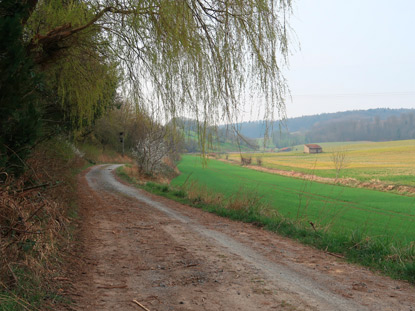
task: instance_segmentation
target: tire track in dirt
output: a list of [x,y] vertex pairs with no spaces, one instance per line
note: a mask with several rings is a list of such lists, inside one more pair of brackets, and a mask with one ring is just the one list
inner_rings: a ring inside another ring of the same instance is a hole
[[132,300],[136,299],[152,311],[158,310],[411,310],[415,302],[415,289],[409,284],[374,275],[365,269],[349,265],[321,252],[249,225],[229,220],[155,196],[121,183],[114,178],[112,172],[117,165],[93,167],[80,181],[80,202],[83,219],[80,256],[83,262],[79,272],[73,271],[74,289],[69,293],[75,302],[69,309],[74,310],[139,310]]

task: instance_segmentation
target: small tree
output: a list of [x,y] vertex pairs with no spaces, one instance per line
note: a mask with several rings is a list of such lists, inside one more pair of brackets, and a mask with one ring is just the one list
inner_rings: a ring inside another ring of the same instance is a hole
[[145,124],[141,128],[140,136],[137,138],[135,146],[133,149],[133,155],[141,172],[148,175],[152,175],[162,172],[164,161],[168,158],[174,162],[175,156],[178,152],[177,148],[178,146],[174,131],[170,128],[159,124],[149,119],[143,120]]
[[331,155],[330,153],[330,158],[334,166],[336,174],[336,180],[337,180],[341,171],[342,170],[347,167],[348,163],[348,152],[346,149],[342,148],[338,148],[338,149],[332,151]]

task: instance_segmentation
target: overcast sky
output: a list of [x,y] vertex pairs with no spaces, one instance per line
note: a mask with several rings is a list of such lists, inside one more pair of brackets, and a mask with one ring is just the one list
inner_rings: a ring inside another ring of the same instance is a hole
[[415,0],[294,0],[294,15],[290,21],[297,37],[293,42],[293,54],[290,58],[290,65],[286,73],[293,99],[287,103],[287,116],[292,117],[329,112],[375,108],[415,108]]

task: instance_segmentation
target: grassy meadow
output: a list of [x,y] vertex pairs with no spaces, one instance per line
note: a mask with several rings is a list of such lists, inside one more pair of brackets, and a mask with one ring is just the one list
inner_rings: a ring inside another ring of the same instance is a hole
[[[282,216],[288,219],[302,221],[313,222],[318,229],[338,234],[349,234],[353,232],[359,232],[365,236],[382,237],[390,241],[395,240],[407,245],[415,240],[415,198],[371,190],[318,183],[258,171],[213,160],[209,160],[208,166],[203,168],[201,158],[188,155],[184,156],[178,167],[182,174],[171,182],[172,187],[179,187],[195,181],[210,192],[223,194],[225,198],[230,197],[236,193],[254,193],[265,201]],[[296,159],[292,161],[299,165],[302,154],[294,154],[290,155]],[[357,154],[363,149],[359,147],[355,149]],[[395,151],[392,145],[387,147]],[[291,157],[288,153],[283,157]]]
[[[263,162],[264,167],[274,168],[313,174],[324,177],[335,177],[334,164],[330,157],[331,152],[344,148],[347,152],[346,160],[348,164],[341,172],[339,177],[352,178],[362,181],[379,180],[388,183],[403,185],[415,186],[415,140],[406,140],[402,141],[378,142],[357,142],[335,143],[321,143],[324,152],[321,154],[303,154],[303,145],[294,147],[293,151],[284,153],[256,153],[249,154],[252,158],[261,157]],[[240,162],[240,154],[229,154],[229,159]]]

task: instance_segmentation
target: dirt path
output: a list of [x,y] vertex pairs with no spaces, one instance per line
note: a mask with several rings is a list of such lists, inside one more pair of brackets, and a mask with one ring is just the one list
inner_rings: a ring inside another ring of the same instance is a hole
[[332,256],[247,224],[232,221],[146,193],[118,182],[111,172],[116,166],[96,166],[80,178],[80,205],[82,216],[79,248],[74,256],[79,257],[81,263],[74,264],[70,277],[72,286],[68,293],[75,302],[70,306],[70,310],[143,310],[134,299],[150,310],[341,310],[415,310],[415,288],[407,283],[395,281],[376,275],[365,269],[347,264]]

